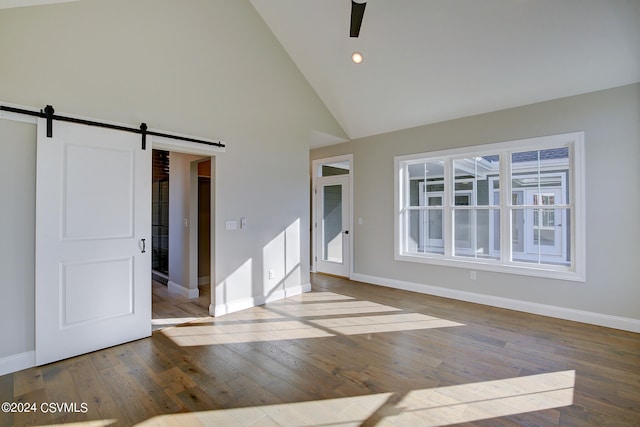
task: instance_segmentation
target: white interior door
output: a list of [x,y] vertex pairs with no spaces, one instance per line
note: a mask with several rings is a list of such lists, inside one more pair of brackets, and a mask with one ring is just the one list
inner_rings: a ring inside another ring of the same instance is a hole
[[438,253],[442,252],[444,247],[443,232],[443,208],[444,194],[442,191],[432,192],[425,192],[425,183],[419,182],[419,202],[420,206],[427,206],[434,209],[420,210],[419,231],[419,252],[434,252]]
[[350,209],[349,176],[334,176],[317,180],[317,186],[316,205],[317,209],[316,240],[316,270],[319,272],[349,277],[350,271]]
[[141,135],[125,132],[55,121],[53,128],[53,138],[46,138],[46,122],[41,118],[38,123],[36,197],[36,364],[40,365],[145,337],[151,335],[151,192],[151,149],[141,150]]
[[562,194],[561,189],[551,188],[545,188],[539,191],[537,190],[526,190],[527,204],[532,205],[541,206],[541,209],[527,209],[525,223],[527,226],[525,231],[527,235],[526,241],[527,253],[556,256],[561,256],[563,253],[562,224],[562,210],[552,208],[553,205],[562,204]]

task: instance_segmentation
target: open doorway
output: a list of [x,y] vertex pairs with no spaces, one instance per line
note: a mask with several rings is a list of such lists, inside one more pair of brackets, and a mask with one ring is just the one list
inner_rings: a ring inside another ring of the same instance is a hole
[[197,189],[198,207],[197,211],[198,231],[197,239],[198,243],[198,263],[197,268],[198,282],[198,286],[207,285],[211,283],[210,259],[211,255],[211,159],[198,162]]
[[177,152],[153,149],[152,205],[152,326],[154,330],[184,323],[208,316],[211,302],[211,233],[212,209],[211,158]]
[[169,277],[169,194],[169,152],[162,150],[152,150],[152,251],[152,278],[157,281],[165,285],[168,283]]

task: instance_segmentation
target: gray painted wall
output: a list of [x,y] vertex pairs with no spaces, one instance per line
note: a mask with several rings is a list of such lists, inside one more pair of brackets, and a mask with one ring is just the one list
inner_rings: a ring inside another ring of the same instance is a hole
[[[365,138],[338,145],[312,150],[310,160],[350,153],[354,155],[354,219],[363,218],[363,225],[354,225],[354,273],[439,287],[640,320],[640,278],[638,271],[640,232],[640,192],[636,190],[640,184],[640,83],[603,91],[536,104]],[[477,280],[471,280],[467,269],[394,261],[394,224],[393,217],[394,195],[394,156],[563,133],[585,131],[586,191],[586,279],[583,283],[481,271],[477,271]]]
[[[185,289],[197,289],[197,278],[190,278],[189,264],[190,251],[189,240],[190,228],[195,225],[190,223],[190,183],[191,162],[198,160],[201,156],[170,152],[169,183],[169,196],[170,200],[169,213],[169,280]],[[185,219],[188,219],[185,227]]]
[[[287,233],[287,247],[273,245],[292,223],[302,230],[309,230],[309,177],[307,164],[312,131],[345,137],[344,133],[249,2],[245,0],[88,0],[80,2],[0,10],[0,101],[39,108],[51,103],[57,111],[136,125],[144,121],[152,128],[225,140],[228,150],[216,158],[215,285],[225,289],[215,293],[218,304],[264,296],[265,291],[308,284],[309,280],[309,260],[309,233]],[[33,243],[26,245],[17,256],[12,253],[21,242],[33,241],[33,191],[35,179],[35,136],[29,136],[32,143],[3,149],[1,194],[3,215],[2,228],[12,239],[3,239],[1,257],[4,261],[18,259],[23,265],[0,283],[0,324],[19,325],[1,334],[0,357],[34,350],[33,304]],[[247,218],[247,229],[225,232],[224,220]],[[247,274],[227,280],[242,265],[251,265]],[[297,259],[299,265],[294,275],[280,272]],[[276,269],[277,280],[265,281],[264,269]],[[25,198],[7,214],[5,201]]]
[[34,291],[35,271],[35,197],[36,125],[4,120],[0,120],[0,198],[0,283],[0,321],[3,326],[0,330],[0,358],[32,350],[35,344],[35,295]]

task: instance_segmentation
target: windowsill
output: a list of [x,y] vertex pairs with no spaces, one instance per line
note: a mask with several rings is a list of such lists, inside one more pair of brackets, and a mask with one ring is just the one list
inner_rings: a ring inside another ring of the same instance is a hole
[[489,271],[501,273],[522,275],[542,278],[581,282],[585,282],[585,275],[580,273],[569,267],[545,265],[513,262],[509,264],[504,264],[499,261],[487,259],[478,259],[476,258],[466,259],[458,257],[452,258],[437,255],[431,256],[427,254],[396,254],[395,259],[399,261],[411,262],[475,270]]

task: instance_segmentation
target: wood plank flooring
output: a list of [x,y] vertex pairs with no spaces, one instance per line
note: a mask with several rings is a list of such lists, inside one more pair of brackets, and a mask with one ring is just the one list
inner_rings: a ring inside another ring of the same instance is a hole
[[169,292],[167,286],[153,279],[152,284],[152,324],[154,330],[169,326],[173,326],[200,318],[209,316],[210,294],[210,285],[199,286],[199,297],[191,299]]
[[[312,292],[214,319],[209,317],[154,331],[152,337],[70,359],[0,377],[0,402],[36,403],[35,413],[0,413],[0,426],[40,425],[74,423],[95,426],[143,425],[288,426],[434,426],[438,425],[501,426],[640,426],[640,334],[632,333],[401,291],[320,275],[312,275]],[[205,308],[163,293],[161,288],[154,290],[155,318],[172,312],[176,318],[199,317]],[[51,403],[77,404],[79,411],[44,411]]]

